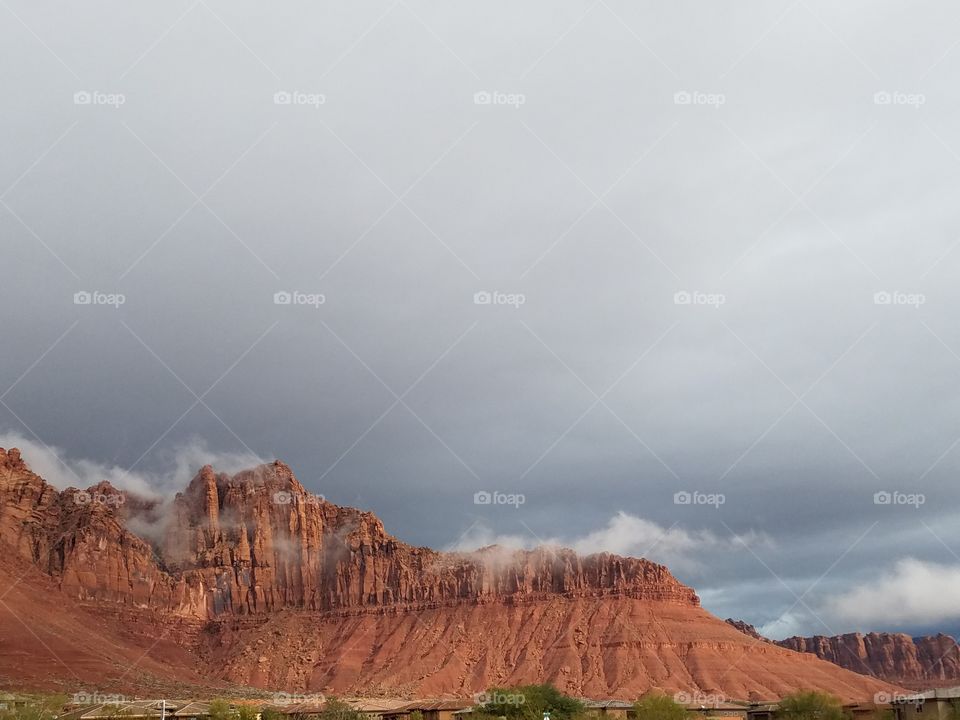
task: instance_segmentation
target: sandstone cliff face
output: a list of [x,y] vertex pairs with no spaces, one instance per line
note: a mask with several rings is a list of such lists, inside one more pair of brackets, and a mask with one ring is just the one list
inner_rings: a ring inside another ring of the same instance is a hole
[[696,594],[676,580],[665,567],[647,561],[604,554],[581,558],[570,550],[503,551],[493,548],[474,554],[446,554],[407,545],[387,534],[380,520],[370,513],[337,506],[307,492],[284,463],[278,462],[229,476],[205,466],[184,493],[177,496],[161,553],[171,570],[198,580],[207,590],[206,608],[188,608],[212,618],[227,614],[263,614],[287,607],[319,611],[435,606],[460,602],[516,601],[549,595],[585,596],[611,593],[697,604]]
[[956,684],[960,677],[960,647],[952,637],[942,634],[913,639],[907,634],[884,633],[853,633],[836,636],[792,637],[777,644],[797,651],[810,653],[848,669],[910,686]]
[[[645,560],[604,554],[581,557],[566,548],[513,551],[492,547],[473,553],[442,553],[410,546],[391,537],[373,514],[331,504],[307,492],[284,463],[276,462],[230,476],[205,467],[169,507],[124,495],[105,482],[84,492],[73,489],[58,492],[27,468],[16,450],[0,451],[0,535],[25,558],[60,580],[62,589],[82,599],[108,600],[159,608],[201,619],[272,612],[287,607],[319,611],[437,606],[468,602],[524,602],[552,596],[579,597],[614,595],[695,605],[699,602],[694,591],[678,582],[665,567]],[[128,530],[149,526],[157,537],[153,546]]]
[[[285,464],[278,461],[230,476],[204,466],[188,487],[169,502],[125,495],[104,482],[86,490],[55,490],[27,468],[16,450],[0,451],[0,576],[18,577],[19,615],[41,610],[30,606],[27,576],[10,565],[13,561],[35,567],[62,595],[44,609],[43,623],[70,631],[73,617],[102,618],[114,646],[163,635],[167,644],[160,666],[181,647],[193,665],[178,667],[181,676],[293,691],[403,695],[466,695],[496,684],[550,682],[575,695],[636,697],[651,687],[724,694],[730,697],[773,697],[801,688],[822,689],[849,699],[866,699],[891,685],[745,635],[701,609],[696,594],[655,562],[603,553],[580,558],[571,550],[544,548],[524,552],[490,546],[472,553],[441,553],[408,545],[388,535],[374,514],[334,505],[308,493]],[[102,651],[77,637],[74,644],[76,661],[103,667]],[[26,648],[33,635],[23,632],[5,652],[46,656],[50,641]],[[65,606],[63,619],[53,615],[57,601]]]
[[[83,491],[74,488],[58,491],[28,469],[15,448],[7,452],[0,448],[0,539],[13,548],[20,559],[30,562],[57,580],[62,590],[78,599],[98,599],[166,609],[192,606],[191,596],[203,594],[192,577],[174,578],[162,570],[151,546],[125,528],[124,518],[128,511],[125,496],[105,482]],[[140,502],[138,513],[146,512],[153,504]]]
[[741,632],[755,639],[770,642],[759,633],[754,626],[744,621],[731,618],[727,618],[725,622]]

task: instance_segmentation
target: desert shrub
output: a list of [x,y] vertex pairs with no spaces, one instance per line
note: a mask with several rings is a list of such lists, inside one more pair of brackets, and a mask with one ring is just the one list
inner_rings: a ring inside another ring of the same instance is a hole
[[261,709],[261,720],[286,720],[286,717],[274,708],[269,707],[265,707]]
[[240,705],[237,709],[235,716],[236,720],[256,720],[257,716],[257,710],[251,706],[247,705]]
[[664,694],[655,693],[643,697],[634,704],[634,710],[637,720],[686,720],[691,716],[686,708],[678,703],[671,697]]
[[800,691],[784,697],[780,702],[775,716],[780,720],[844,720],[844,714],[841,701],[832,695],[815,691]]
[[577,720],[583,716],[585,708],[579,700],[565,695],[551,685],[545,684],[489,689],[485,695],[486,702],[482,703],[477,711],[478,720],[483,717],[505,717],[509,720],[542,720],[544,712],[550,712],[550,720]]
[[223,700],[213,700],[209,706],[209,720],[235,720],[236,716],[236,711],[231,708],[230,704]]
[[4,700],[6,707],[0,710],[0,720],[52,720],[60,714],[62,709],[67,702],[67,697],[60,695],[31,695],[29,696],[19,696],[9,701]]

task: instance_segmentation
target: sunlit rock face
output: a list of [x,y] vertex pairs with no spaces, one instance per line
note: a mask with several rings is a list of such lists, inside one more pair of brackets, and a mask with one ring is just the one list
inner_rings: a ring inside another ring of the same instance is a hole
[[853,633],[837,636],[793,637],[778,643],[783,647],[812,654],[846,668],[913,687],[955,685],[960,683],[960,648],[954,638],[943,634],[914,638],[902,633]]
[[111,618],[115,646],[126,637],[160,634],[175,626],[174,640],[196,663],[178,670],[218,681],[292,691],[423,696],[468,695],[494,685],[550,682],[577,696],[634,698],[650,688],[720,694],[730,698],[774,698],[800,688],[822,689],[849,699],[867,699],[889,685],[750,636],[703,610],[694,591],[657,563],[603,553],[582,557],[565,548],[515,550],[494,546],[467,553],[446,553],[410,546],[389,535],[374,514],[335,505],[307,492],[282,461],[228,475],[205,466],[175,498],[142,498],[120,491],[105,482],[85,490],[57,490],[31,471],[16,450],[0,451],[0,541],[11,562],[29,563],[59,587],[64,611]]

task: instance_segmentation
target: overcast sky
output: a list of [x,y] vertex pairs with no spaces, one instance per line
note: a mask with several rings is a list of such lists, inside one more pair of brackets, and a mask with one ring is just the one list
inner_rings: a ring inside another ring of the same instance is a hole
[[[717,615],[747,619],[775,637],[872,629],[919,632],[959,627],[960,327],[957,323],[960,165],[960,14],[954,2],[831,2],[427,1],[256,4],[221,0],[41,4],[4,0],[0,25],[0,234],[3,250],[0,434],[61,486],[108,476],[125,487],[170,491],[209,459],[228,469],[275,456],[289,463],[305,486],[335,502],[371,509],[404,541],[441,548],[548,542],[641,555],[667,563]],[[480,491],[504,493],[477,505]]]

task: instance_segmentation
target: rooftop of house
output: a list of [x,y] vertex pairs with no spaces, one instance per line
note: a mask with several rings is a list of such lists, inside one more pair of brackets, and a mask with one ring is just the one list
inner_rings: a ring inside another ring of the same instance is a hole
[[189,717],[199,715],[205,715],[209,713],[210,706],[211,702],[199,701],[192,701],[176,710],[173,714],[174,717]]
[[364,699],[344,699],[343,701],[355,710],[367,713],[384,713],[394,711],[409,704],[409,700],[374,699],[376,700]]
[[604,700],[585,700],[584,705],[589,709],[629,709],[633,707],[633,703],[624,700],[610,699]]
[[85,705],[74,708],[60,715],[61,720],[107,720],[120,717],[133,719],[140,718],[161,718],[165,714],[175,714],[177,710],[189,705],[189,701],[175,700],[137,700],[100,703]]
[[[59,720],[160,720],[165,713],[168,718],[187,718],[208,715],[211,701],[172,699],[168,700],[129,700],[94,703],[70,706],[59,716]],[[413,701],[402,699],[375,699],[353,698],[342,700],[355,710],[369,714],[395,717],[415,712],[447,711],[464,714],[470,713],[476,706],[476,699],[458,698],[424,699]],[[780,707],[777,701],[744,701],[726,700],[707,703],[685,703],[684,707],[689,711],[708,712],[712,710],[732,712],[747,712],[751,714],[775,713]],[[306,701],[269,704],[271,708],[284,715],[309,715],[322,713],[327,701],[320,696]],[[960,686],[948,688],[938,688],[906,695],[895,696],[891,701],[895,704],[915,703],[933,699],[951,700],[960,698]],[[588,709],[603,710],[631,710],[634,703],[621,699],[584,699],[581,700]],[[877,703],[862,702],[843,705],[845,709],[854,713],[875,711],[878,707]]]
[[408,701],[401,705],[393,708],[385,714],[404,714],[416,711],[424,712],[435,711],[461,711],[470,709],[477,703],[471,699],[436,699],[434,700],[428,700]]
[[960,686],[953,686],[955,687],[937,688],[928,690],[907,695],[899,695],[893,698],[893,703],[913,703],[921,700],[938,699],[956,699],[960,698]]
[[324,710],[325,705],[325,701],[305,701],[303,702],[291,702],[273,705],[269,706],[271,710],[283,715],[301,715],[318,714]]
[[717,710],[740,711],[745,711],[752,708],[750,704],[733,701],[721,701],[717,700],[707,703],[688,703],[683,706],[688,710],[694,711],[701,710]]

